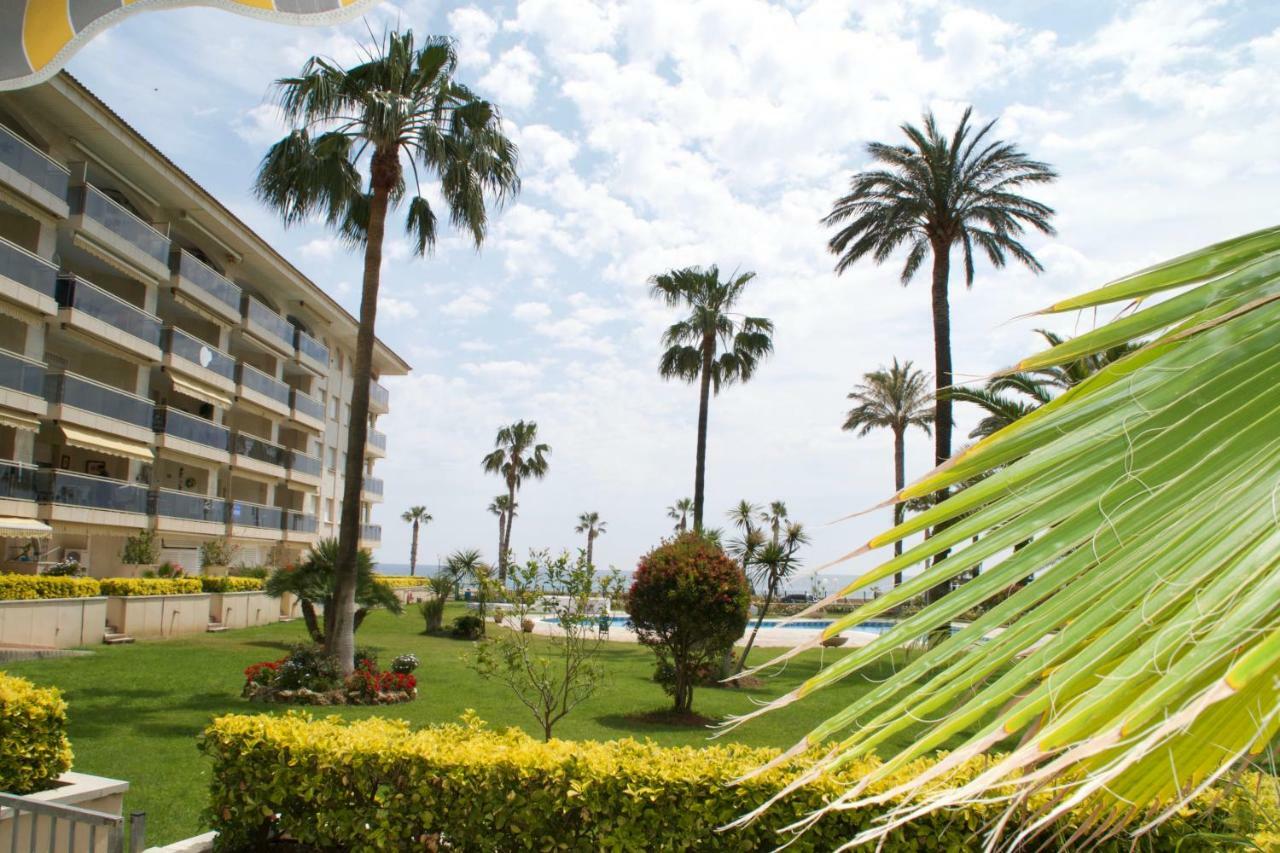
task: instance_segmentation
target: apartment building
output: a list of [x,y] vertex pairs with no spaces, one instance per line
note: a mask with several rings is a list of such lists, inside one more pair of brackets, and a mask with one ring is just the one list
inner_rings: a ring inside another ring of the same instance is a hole
[[371,382],[370,428],[364,459],[362,546],[375,547],[381,538],[374,512],[383,495],[374,464],[386,455],[386,437],[376,423],[388,410],[389,396],[379,377],[408,373],[409,365],[380,341],[375,348],[373,376],[355,377],[352,370],[357,324],[352,316],[70,75],[63,73],[43,85],[0,95],[0,537],[0,559],[15,559],[37,533],[41,560],[76,555],[95,577],[130,572],[119,560],[126,537],[145,529],[154,530],[163,558],[195,570],[201,542],[226,536],[241,548],[238,562],[255,563],[293,558],[322,536],[337,535],[352,388],[357,381]]

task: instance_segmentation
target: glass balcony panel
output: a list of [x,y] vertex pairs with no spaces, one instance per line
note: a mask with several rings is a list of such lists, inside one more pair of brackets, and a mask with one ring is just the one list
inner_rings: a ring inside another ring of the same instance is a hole
[[283,512],[280,508],[264,506],[244,501],[231,501],[229,507],[232,523],[237,525],[278,530],[282,530]]
[[301,353],[306,355],[321,364],[327,365],[329,361],[329,352],[326,346],[299,328],[295,328],[295,348]]
[[322,470],[322,461],[318,458],[306,454],[291,448],[288,453],[288,468],[302,473],[320,477]]
[[299,412],[320,421],[324,421],[324,407],[319,401],[296,389],[291,389],[291,406]]
[[381,529],[380,525],[369,525],[360,525],[360,539],[367,541],[380,542],[381,536]]
[[363,479],[362,490],[367,493],[379,495],[383,495],[384,484],[382,479],[375,477],[368,476]]
[[148,490],[146,486],[126,481],[60,470],[42,469],[36,472],[36,484],[37,500],[43,503],[52,503],[98,509],[145,514],[148,508]]
[[161,263],[167,265],[170,249],[170,241],[165,235],[94,187],[88,184],[71,188],[68,194],[72,214],[82,214],[100,224],[119,237]]
[[220,498],[188,492],[181,492],[165,489],[158,489],[151,494],[151,514],[169,518],[220,523],[225,523],[227,515],[225,501]]
[[152,428],[154,405],[152,401],[71,373],[50,373],[45,376],[44,395],[48,403],[69,406],[148,429]]
[[229,380],[234,380],[236,363],[232,357],[207,343],[177,328],[165,328],[163,338],[163,347],[164,351],[207,369]]
[[243,299],[242,314],[246,319],[251,320],[261,326],[270,334],[285,344],[288,349],[294,349],[294,339],[295,327],[283,317],[252,297],[245,294]]
[[306,533],[316,533],[318,529],[318,520],[316,516],[287,509],[284,514],[284,529],[291,532]]
[[7,350],[0,350],[0,387],[39,397],[43,395],[45,376],[45,369],[44,365]]
[[289,406],[290,394],[290,387],[248,364],[240,363],[238,367],[238,382],[251,389],[272,398],[286,406]]
[[159,347],[161,340],[161,324],[158,318],[83,279],[72,276],[60,276],[57,280],[56,300],[61,307],[75,309],[100,320],[145,342]]
[[69,176],[68,170],[28,143],[7,128],[0,127],[0,162],[45,190],[59,199],[65,199],[67,195]]
[[389,391],[379,383],[371,380],[370,387],[370,402],[371,406],[379,408],[385,411],[389,408]]
[[228,429],[206,419],[173,408],[156,407],[153,427],[154,431],[224,451],[230,450],[230,433]]
[[367,444],[385,452],[387,440],[385,434],[375,429],[369,429],[367,435]]
[[271,442],[245,433],[235,433],[233,440],[233,449],[236,454],[245,456],[267,464],[285,467],[287,459],[287,449]]
[[7,460],[0,460],[0,498],[33,501],[37,498],[36,481],[37,468],[18,462]]
[[10,242],[0,238],[0,275],[17,282],[49,298],[54,298],[57,290],[58,271],[56,266]]
[[240,287],[186,251],[180,250],[171,260],[173,270],[235,311],[239,311],[242,294]]

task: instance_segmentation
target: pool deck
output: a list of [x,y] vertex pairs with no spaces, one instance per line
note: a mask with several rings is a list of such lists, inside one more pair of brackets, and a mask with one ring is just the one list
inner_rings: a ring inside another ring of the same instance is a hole
[[[780,648],[791,648],[815,637],[821,632],[816,629],[788,628],[768,628],[762,627],[755,642],[755,647]],[[847,637],[845,647],[858,647],[866,645],[876,638],[876,634],[864,631],[846,630],[840,636]],[[614,623],[607,634],[607,640],[619,642],[638,643],[638,638],[634,631]],[[545,621],[543,616],[536,616],[534,620],[534,634],[546,636],[554,636],[560,633],[559,625]],[[514,629],[520,627],[511,619],[507,619],[506,624]],[[747,631],[749,636],[751,627],[749,623]]]

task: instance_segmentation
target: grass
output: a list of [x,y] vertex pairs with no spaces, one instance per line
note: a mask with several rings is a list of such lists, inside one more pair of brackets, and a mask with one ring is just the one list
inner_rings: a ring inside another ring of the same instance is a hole
[[[9,664],[8,672],[61,688],[69,705],[69,732],[78,771],[129,780],[125,809],[147,812],[148,844],[166,843],[201,832],[211,768],[196,748],[196,737],[214,716],[227,713],[283,713],[279,706],[252,705],[239,697],[243,669],[253,662],[280,658],[289,645],[306,639],[301,620],[261,628],[95,649],[92,656],[50,659]],[[465,662],[471,643],[420,634],[422,622],[412,610],[399,618],[381,612],[369,616],[357,636],[359,645],[376,648],[384,665],[396,654],[414,651],[421,660],[417,701],[389,707],[348,707],[316,709],[319,714],[335,713],[350,719],[379,715],[398,717],[417,725],[453,720],[470,708],[495,727],[517,726],[539,737],[535,721],[501,684],[480,678]],[[665,746],[706,744],[707,730],[671,721],[660,713],[670,700],[652,680],[653,652],[634,644],[606,643],[600,654],[610,676],[603,689],[556,726],[555,736],[568,739],[649,738]],[[730,738],[755,746],[786,747],[889,672],[887,668],[853,678],[735,731]],[[698,689],[694,701],[694,711],[713,719],[748,709],[757,701],[780,695],[818,670],[818,652],[801,655],[755,689]],[[753,653],[753,662],[766,661],[769,649]],[[829,649],[825,658],[828,664],[841,653]],[[446,623],[462,609],[446,614]]]

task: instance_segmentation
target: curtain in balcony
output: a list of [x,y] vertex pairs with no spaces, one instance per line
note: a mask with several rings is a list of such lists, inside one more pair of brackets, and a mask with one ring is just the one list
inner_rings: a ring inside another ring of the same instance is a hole
[[11,410],[0,410],[0,426],[5,426],[20,430],[31,431],[39,431],[40,420],[35,416]]
[[29,87],[55,75],[90,38],[129,15],[145,11],[193,5],[204,5],[281,23],[324,25],[351,19],[364,12],[378,0],[32,0],[31,0],[15,0],[0,5],[0,91]]
[[61,430],[66,444],[84,449],[96,451],[129,459],[135,459],[149,463],[154,462],[154,453],[148,445],[125,438],[70,426],[62,425]]

